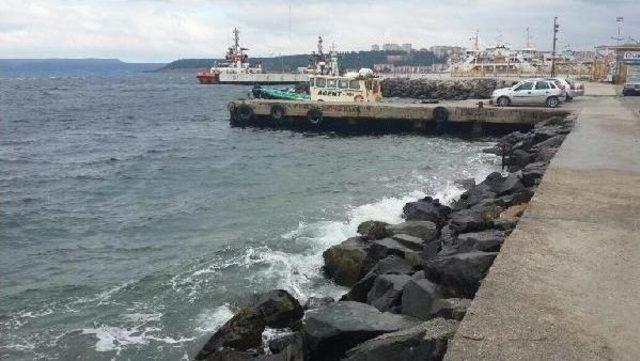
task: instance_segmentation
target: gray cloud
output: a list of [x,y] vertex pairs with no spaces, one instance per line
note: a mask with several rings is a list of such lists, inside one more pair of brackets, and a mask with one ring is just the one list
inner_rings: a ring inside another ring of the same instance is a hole
[[560,43],[576,49],[588,49],[597,44],[611,43],[616,30],[615,16],[625,16],[624,33],[640,39],[640,7],[637,0],[523,0],[519,1],[493,0],[426,1],[410,0],[371,1],[357,0],[346,2],[315,0],[300,2],[289,0],[101,0],[1,0],[0,5],[0,57],[118,57],[129,60],[150,61],[168,61],[176,58],[221,56],[230,41],[232,27],[237,26],[241,29],[243,44],[252,49],[251,55],[257,56],[307,52],[314,47],[317,35],[322,34],[330,45],[334,41],[340,50],[368,49],[371,44],[387,42],[409,42],[418,47],[446,44],[469,46],[469,37],[478,28],[484,45],[494,44],[500,33],[505,41],[516,47],[523,45],[525,28],[529,27],[538,48],[550,48],[553,15],[558,16],[561,24]]

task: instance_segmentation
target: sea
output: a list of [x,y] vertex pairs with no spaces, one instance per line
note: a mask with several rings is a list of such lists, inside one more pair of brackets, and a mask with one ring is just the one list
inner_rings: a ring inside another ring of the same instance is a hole
[[463,191],[455,184],[456,179],[481,178],[500,168],[498,158],[481,152],[496,140],[412,135],[361,136],[234,128],[229,126],[227,102],[248,96],[249,86],[199,85],[192,72],[166,73],[120,72],[30,72],[23,70],[19,73],[0,73],[0,360],[188,360],[195,355],[211,334],[257,293],[276,288],[286,289],[302,302],[313,295],[338,297],[347,290],[322,277],[322,251],[356,234],[358,223],[368,220],[400,222],[404,203],[429,195],[448,203]]

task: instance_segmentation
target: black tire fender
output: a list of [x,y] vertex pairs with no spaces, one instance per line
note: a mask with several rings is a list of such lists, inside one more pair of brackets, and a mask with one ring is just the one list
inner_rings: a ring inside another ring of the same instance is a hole
[[323,115],[322,110],[316,107],[312,107],[307,113],[306,117],[310,125],[318,126],[321,123],[323,119]]
[[249,123],[254,117],[254,111],[252,107],[246,104],[242,104],[238,106],[237,106],[234,112],[236,122],[243,125]]
[[271,107],[270,111],[270,115],[273,121],[277,123],[277,122],[281,122],[286,116],[286,109],[283,105],[279,104],[275,104]]

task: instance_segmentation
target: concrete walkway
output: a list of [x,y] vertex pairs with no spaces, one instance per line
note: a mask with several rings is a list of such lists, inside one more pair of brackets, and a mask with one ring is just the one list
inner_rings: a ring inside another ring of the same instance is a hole
[[569,135],[548,169],[539,188],[513,234],[508,238],[449,347],[445,360],[640,360],[640,119],[638,115],[640,99],[623,99],[612,96],[616,90],[610,86],[598,85],[586,90],[590,96],[577,100],[578,120],[574,131]]

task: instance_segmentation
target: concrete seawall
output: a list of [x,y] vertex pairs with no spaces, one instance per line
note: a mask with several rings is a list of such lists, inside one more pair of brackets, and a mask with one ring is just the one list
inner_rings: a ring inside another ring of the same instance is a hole
[[613,97],[613,87],[596,84],[586,90],[591,93],[576,106],[579,116],[574,130],[565,141],[545,174],[542,182],[516,229],[506,241],[477,294],[448,349],[445,360],[638,360],[640,356],[640,181],[640,101]]

